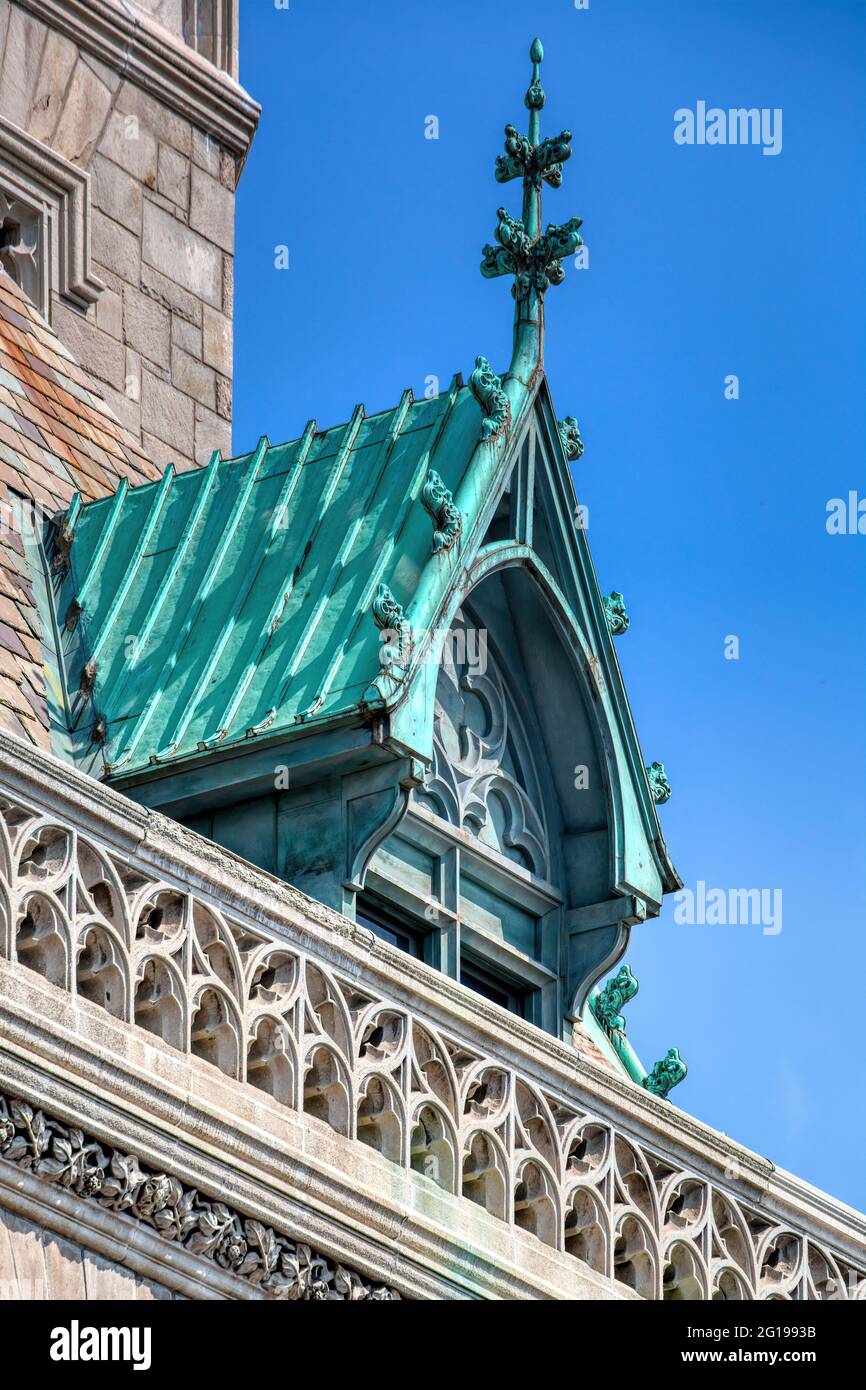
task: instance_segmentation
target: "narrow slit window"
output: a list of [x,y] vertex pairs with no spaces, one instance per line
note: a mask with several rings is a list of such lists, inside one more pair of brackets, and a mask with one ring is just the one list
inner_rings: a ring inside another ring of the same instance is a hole
[[184,0],[183,17],[183,35],[185,42],[209,62],[226,71],[230,69],[232,22],[232,0]]

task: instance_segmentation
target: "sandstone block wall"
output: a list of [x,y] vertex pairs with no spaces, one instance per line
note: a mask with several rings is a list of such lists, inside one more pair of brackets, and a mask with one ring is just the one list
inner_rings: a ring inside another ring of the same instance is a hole
[[[86,313],[52,296],[51,318],[59,337],[103,390],[109,404],[155,465],[184,468],[207,461],[213,449],[231,450],[233,274],[235,191],[249,136],[240,129],[231,149],[204,128],[199,109],[184,113],[186,87],[195,87],[193,63],[209,70],[209,79],[225,85],[226,100],[256,110],[234,82],[191,53],[181,41],[181,0],[143,0],[135,7],[148,29],[148,43],[178,69],[178,85],[170,103],[158,99],[124,61],[121,43],[115,64],[96,56],[91,43],[57,29],[56,3],[37,10],[29,3],[0,0],[0,112],[91,176],[90,232],[93,269],[107,287]],[[83,13],[81,33],[87,28],[87,8],[70,2],[69,10]],[[115,0],[94,0],[104,13]],[[154,19],[167,27],[156,31]]]
[[31,1301],[60,1300],[85,1301],[147,1301],[176,1299],[182,1296],[86,1248],[79,1242],[62,1237],[0,1206],[0,1302],[15,1300]]

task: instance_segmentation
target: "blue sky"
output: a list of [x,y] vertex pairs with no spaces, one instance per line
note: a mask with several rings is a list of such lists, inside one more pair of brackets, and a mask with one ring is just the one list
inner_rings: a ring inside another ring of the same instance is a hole
[[[265,111],[240,187],[236,276],[235,451],[298,436],[309,416],[325,425],[345,420],[358,400],[371,412],[395,404],[404,388],[469,370],[480,352],[503,370],[510,354],[512,304],[507,280],[483,281],[477,266],[505,194],[492,175],[506,122],[524,126],[529,42],[537,32],[545,43],[543,133],[572,128],[575,145],[562,190],[545,192],[545,221],[581,215],[591,263],[547,295],[547,369],[559,415],[577,415],[587,449],[575,472],[601,586],[623,591],[633,624],[617,646],[646,760],[663,760],[675,793],[660,813],[666,840],[686,885],[782,890],[782,932],[764,935],[761,926],[678,926],[670,898],[659,920],[635,932],[628,957],[641,986],[629,1009],[629,1037],[647,1065],[676,1043],[691,1068],[675,1099],[689,1112],[851,1204],[866,1208],[866,1062],[864,1052],[866,782],[866,536],[827,534],[827,501],[866,489],[864,437],[866,157],[865,0],[591,0],[587,11],[563,0],[290,0],[289,10],[248,0],[241,7],[241,77]],[[707,106],[782,108],[782,153],[768,158],[758,146],[678,146],[673,139],[675,110]],[[739,376],[739,400],[725,400],[725,377]],[[740,638],[739,660],[724,659],[726,636]],[[288,246],[290,269],[274,270],[277,245]],[[439,117],[439,140],[424,139],[426,116]]]

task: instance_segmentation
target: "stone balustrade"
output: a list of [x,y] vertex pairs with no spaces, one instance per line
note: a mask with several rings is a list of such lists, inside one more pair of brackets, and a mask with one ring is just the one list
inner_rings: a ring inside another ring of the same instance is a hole
[[[55,1000],[59,1029],[88,1032],[108,1057],[122,1044],[139,1070],[165,1076],[168,1094],[181,1064],[201,1096],[219,1080],[218,1107],[241,1107],[233,1132],[266,1114],[268,1130],[279,1136],[290,1118],[298,1152],[327,1141],[329,1165],[377,1194],[380,1230],[359,1231],[367,1217],[354,1211],[355,1238],[344,1259],[381,1278],[368,1252],[383,1244],[382,1220],[423,1215],[428,1246],[405,1253],[391,1283],[406,1297],[439,1297],[460,1297],[627,1297],[697,1299],[845,1299],[866,1297],[864,1218],[562,1044],[199,837],[0,734],[0,975],[7,1014],[34,1012],[26,986],[37,975],[43,1011]],[[0,1044],[0,1091],[19,1105],[16,1077],[31,1076],[25,1103],[72,1115],[87,1067],[54,1055],[52,1094],[39,1092],[39,1059],[26,1072],[27,1028],[7,1029]],[[537,1252],[536,1269],[508,1287],[457,1268],[456,1248],[469,1244],[476,1265],[529,1267],[519,1251]],[[236,1194],[231,1251],[259,1269],[243,1238],[244,1204]],[[413,1284],[412,1268],[435,1265],[430,1240],[448,1247],[434,1285]],[[390,1296],[359,1276],[341,1273],[348,1297]],[[173,1134],[194,1139],[190,1106],[172,1118]],[[347,1219],[336,1203],[328,1241],[333,1256]],[[293,1286],[273,1273],[255,1276],[279,1297]],[[176,1208],[186,1173],[168,1171],[174,1194]],[[97,1143],[113,1139],[110,1116],[102,1115]],[[74,1191],[112,1208],[98,1178],[95,1192]],[[7,1109],[0,1150],[16,1138]],[[117,1209],[126,1221],[142,1216],[131,1200]],[[213,1210],[216,1190],[189,1205]],[[151,1124],[159,1128],[158,1100],[153,1098]],[[498,1229],[511,1241],[496,1251]],[[49,1164],[47,1180],[64,1180]]]

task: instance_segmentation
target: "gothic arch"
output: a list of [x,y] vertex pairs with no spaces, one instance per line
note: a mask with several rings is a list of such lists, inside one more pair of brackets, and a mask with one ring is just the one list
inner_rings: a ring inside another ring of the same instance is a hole
[[[625,951],[632,922],[641,919],[629,863],[645,871],[647,899],[661,901],[661,881],[652,847],[659,832],[646,787],[637,782],[610,657],[605,611],[570,603],[555,577],[530,546],[498,539],[483,546],[439,613],[407,682],[406,712],[418,746],[432,761],[423,785],[412,793],[408,812],[372,861],[361,906],[363,918],[394,941],[394,911],[399,931],[410,919],[406,945],[490,1000],[555,1033],[566,1037],[593,984]],[[413,855],[431,885],[428,895],[411,879]],[[445,944],[440,908],[457,924],[457,936]],[[440,886],[449,874],[450,902]]]
[[[608,892],[621,888],[625,855],[624,810],[621,775],[614,749],[620,738],[597,684],[598,657],[553,576],[530,547],[510,541],[498,541],[484,546],[467,572],[462,586],[452,594],[432,635],[426,662],[438,673],[454,619],[463,607],[475,608],[486,583],[498,576],[507,576],[515,590],[520,584],[528,610],[525,622],[544,622],[563,659],[557,699],[564,698],[570,685],[582,715],[594,757],[589,767],[590,787],[595,773],[596,791],[603,797],[609,849]],[[421,745],[433,751],[436,713],[435,680],[427,679]],[[552,720],[558,715],[551,701],[550,710],[535,709]]]

